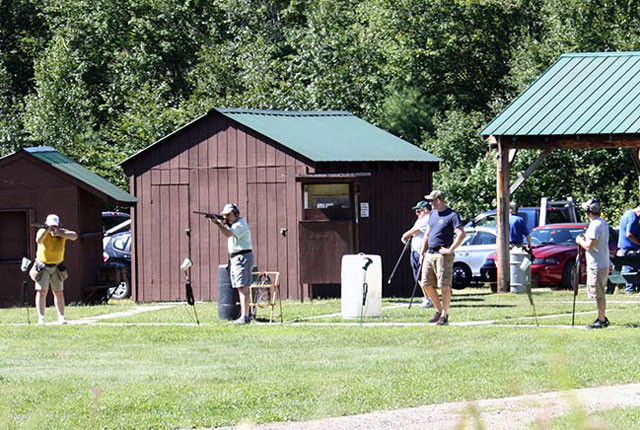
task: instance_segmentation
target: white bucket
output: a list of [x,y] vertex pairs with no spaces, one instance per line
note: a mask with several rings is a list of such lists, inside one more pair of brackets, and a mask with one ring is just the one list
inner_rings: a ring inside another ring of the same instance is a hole
[[522,248],[514,247],[510,253],[510,283],[511,287],[510,289],[512,293],[526,293],[530,285],[531,280],[530,271],[531,261],[528,254]]
[[[363,317],[378,317],[381,315],[382,273],[382,264],[381,257],[377,255],[359,254],[355,255],[343,255],[341,265],[341,306],[343,319],[353,319]],[[364,286],[365,282],[367,286],[366,296],[364,300],[364,310],[363,306]]]

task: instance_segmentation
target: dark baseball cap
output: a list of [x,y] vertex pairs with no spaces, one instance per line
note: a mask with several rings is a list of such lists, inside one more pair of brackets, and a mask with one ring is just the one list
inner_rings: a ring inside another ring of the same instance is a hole
[[423,200],[417,202],[415,206],[411,208],[411,209],[415,211],[420,210],[424,208],[429,206],[429,204],[427,201]]

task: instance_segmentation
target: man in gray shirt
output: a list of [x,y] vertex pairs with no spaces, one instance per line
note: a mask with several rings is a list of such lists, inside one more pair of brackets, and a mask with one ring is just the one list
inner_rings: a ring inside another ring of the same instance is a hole
[[605,315],[606,303],[606,298],[605,294],[609,270],[609,230],[608,225],[600,216],[600,205],[597,200],[591,199],[581,205],[590,222],[585,234],[580,234],[576,239],[576,243],[582,248],[586,250],[587,289],[588,297],[596,299],[598,314],[598,318],[586,327],[591,329],[604,328],[609,325],[609,321]]

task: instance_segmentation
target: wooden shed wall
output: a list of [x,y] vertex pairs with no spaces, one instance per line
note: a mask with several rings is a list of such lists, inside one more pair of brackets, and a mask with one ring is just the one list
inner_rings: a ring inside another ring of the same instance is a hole
[[[295,175],[313,171],[311,167],[296,158],[285,148],[273,142],[269,145],[255,133],[218,114],[212,114],[168,137],[165,141],[141,155],[131,169],[131,188],[138,199],[138,206],[133,212],[134,231],[133,264],[135,268],[133,297],[135,301],[184,300],[184,277],[179,268],[180,262],[189,255],[189,238],[184,229],[190,229],[191,258],[194,263],[191,273],[192,286],[197,300],[217,300],[217,267],[228,260],[226,239],[218,232],[217,227],[201,216],[193,214],[194,210],[218,212],[226,202],[236,202],[251,228],[257,264],[260,270],[281,271],[281,290],[285,297],[300,299],[303,293],[298,285],[297,224],[302,199],[300,187],[295,181]],[[286,235],[280,235],[280,228],[288,229]]]
[[[43,222],[48,214],[55,213],[60,216],[61,225],[77,232],[81,238],[74,242],[66,242],[65,260],[70,276],[65,283],[65,302],[81,302],[83,298],[82,286],[96,285],[97,277],[97,267],[102,260],[100,200],[68,181],[63,175],[25,155],[19,155],[0,166],[0,211],[26,210],[30,222]],[[18,305],[20,298],[20,290],[24,276],[20,269],[20,259],[8,261],[0,261],[0,305]],[[28,250],[26,256],[33,260],[36,252],[35,235],[37,229],[29,227],[26,233]],[[33,282],[29,280],[30,300],[33,305]],[[100,232],[97,240],[89,233]]]
[[411,294],[414,282],[407,252],[394,277],[391,285],[387,285],[387,280],[404,246],[400,240],[401,235],[413,225],[416,219],[415,214],[410,208],[432,190],[432,175],[438,166],[434,163],[390,162],[378,162],[374,163],[319,163],[315,172],[320,173],[370,172],[372,177],[362,179],[360,201],[369,203],[370,213],[368,218],[360,218],[358,227],[360,252],[381,255],[383,268],[383,296],[407,296]]
[[[133,261],[133,298],[137,301],[184,300],[184,276],[179,269],[181,261],[190,254],[194,264],[190,275],[196,300],[217,300],[217,268],[228,261],[226,240],[208,220],[191,212],[196,211],[218,212],[226,202],[236,202],[251,228],[257,266],[261,270],[280,271],[283,297],[298,299],[307,298],[310,290],[299,284],[298,224],[302,211],[302,188],[295,175],[314,173],[371,172],[372,177],[362,179],[361,201],[370,203],[371,213],[369,218],[361,219],[359,227],[360,251],[382,255],[385,281],[402,248],[399,237],[416,219],[410,208],[431,189],[432,172],[438,165],[426,163],[310,163],[279,144],[217,113],[213,113],[167,137],[163,142],[147,150],[124,168],[131,179],[131,189],[139,200],[137,208],[132,210],[134,226]],[[392,286],[384,289],[384,295],[410,294],[413,283],[406,256]],[[190,228],[190,237],[184,232]]]

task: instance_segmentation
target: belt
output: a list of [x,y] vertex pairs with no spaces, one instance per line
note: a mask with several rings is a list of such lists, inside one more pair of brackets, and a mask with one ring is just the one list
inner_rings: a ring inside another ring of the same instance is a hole
[[232,253],[230,255],[231,258],[235,257],[239,255],[250,253],[252,252],[252,249],[246,249],[248,250],[243,250]]
[[47,267],[55,267],[59,265],[57,263],[53,264],[44,263],[39,260],[35,260]]
[[510,245],[517,246],[522,246],[523,244],[523,242],[510,242]]
[[440,247],[438,248],[429,248],[427,251],[427,253],[431,254],[435,254],[440,252],[438,251],[442,248]]

